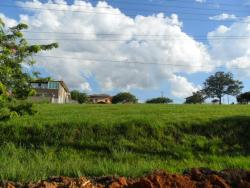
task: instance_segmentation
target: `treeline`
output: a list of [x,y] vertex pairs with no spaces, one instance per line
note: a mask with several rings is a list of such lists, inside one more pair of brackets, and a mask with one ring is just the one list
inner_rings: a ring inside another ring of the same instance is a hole
[[185,103],[188,104],[195,104],[199,103],[200,104],[204,103],[206,99],[211,98],[211,102],[213,103],[217,103],[222,104],[222,99],[225,95],[232,96],[236,97],[238,103],[243,104],[247,104],[250,100],[250,92],[242,93],[241,92],[243,88],[244,87],[242,82],[233,78],[233,74],[232,73],[216,72],[215,74],[208,77],[203,84],[203,88],[201,90],[194,92],[191,96],[187,97]]
[[[211,99],[211,103],[217,103],[222,104],[222,99],[225,95],[232,96],[236,97],[238,104],[248,104],[250,101],[250,92],[241,93],[243,86],[242,82],[233,78],[233,74],[229,72],[228,73],[222,72],[216,72],[215,74],[208,77],[205,81],[201,90],[195,92],[190,96],[185,99],[185,104],[200,104],[204,103],[207,99]],[[137,103],[137,98],[133,94],[125,92],[126,93],[119,93],[112,97],[112,103],[116,104],[119,103]],[[81,103],[87,102],[88,98],[86,94],[78,91],[72,91],[71,95],[73,100],[74,99]],[[152,103],[157,104],[162,103],[164,104],[173,103],[173,100],[167,97],[159,97],[155,98],[149,99],[144,103]]]

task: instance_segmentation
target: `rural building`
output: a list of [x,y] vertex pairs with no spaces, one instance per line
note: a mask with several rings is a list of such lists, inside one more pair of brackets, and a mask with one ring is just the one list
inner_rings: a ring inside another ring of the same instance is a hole
[[106,94],[97,94],[95,95],[91,95],[88,97],[90,102],[96,104],[111,104],[112,102],[112,97]]
[[61,81],[34,81],[30,83],[33,89],[35,89],[37,95],[30,97],[32,101],[45,101],[53,103],[58,103],[62,104],[64,103],[68,103],[70,98],[70,92],[65,82]]

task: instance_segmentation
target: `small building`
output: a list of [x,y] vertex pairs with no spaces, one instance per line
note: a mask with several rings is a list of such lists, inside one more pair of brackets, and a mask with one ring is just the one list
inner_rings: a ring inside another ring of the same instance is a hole
[[36,90],[36,95],[29,98],[31,99],[31,100],[39,102],[42,101],[47,102],[65,104],[63,103],[68,103],[70,99],[70,92],[65,82],[61,81],[48,81],[39,80],[31,82],[31,87]]
[[106,94],[97,94],[93,95],[89,95],[89,97],[88,97],[90,102],[96,104],[111,104],[112,102],[112,97]]

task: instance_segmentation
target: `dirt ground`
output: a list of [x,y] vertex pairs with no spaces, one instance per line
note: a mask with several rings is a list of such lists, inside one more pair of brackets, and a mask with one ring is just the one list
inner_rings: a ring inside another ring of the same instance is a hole
[[82,177],[78,178],[60,177],[52,177],[47,180],[43,180],[36,182],[23,183],[6,181],[0,181],[0,188],[66,188],[232,188],[250,188],[250,171],[241,170],[237,169],[232,169],[224,170],[219,172],[208,169],[202,169],[194,168],[184,172],[183,175],[171,174],[161,170],[153,172],[152,174],[139,178],[133,179],[122,177],[114,177],[110,176],[90,178]]

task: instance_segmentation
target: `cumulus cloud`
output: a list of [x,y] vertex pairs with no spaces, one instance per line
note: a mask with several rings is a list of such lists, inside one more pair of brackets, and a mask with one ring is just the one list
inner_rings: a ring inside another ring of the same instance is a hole
[[[27,23],[30,27],[29,31],[26,35],[32,43],[46,43],[58,41],[60,47],[58,49],[44,53],[37,58],[38,66],[46,69],[55,79],[62,79],[69,83],[70,88],[76,88],[86,90],[91,90],[91,84],[87,81],[93,78],[104,91],[116,89],[127,90],[137,88],[142,89],[158,87],[163,82],[167,82],[171,85],[172,94],[177,97],[184,97],[189,95],[199,87],[189,82],[185,77],[178,76],[178,74],[183,72],[188,73],[202,72],[212,70],[213,66],[207,47],[182,31],[182,24],[179,20],[177,15],[166,16],[161,13],[145,17],[140,15],[133,18],[127,16],[118,9],[112,7],[105,2],[100,2],[95,6],[88,2],[77,0],[71,5],[67,5],[66,1],[60,0],[56,0],[61,4],[46,3],[42,3],[38,1],[28,2],[19,2],[19,5],[25,7],[32,7],[36,9],[28,9],[31,13],[20,16],[20,20]],[[66,11],[56,11],[52,9],[62,9]]]
[[188,81],[185,77],[180,76],[176,75],[171,75],[169,79],[169,80],[171,87],[171,91],[172,95],[181,98],[183,98],[188,96],[193,92],[200,90],[201,88],[200,86],[196,86]]
[[213,31],[208,33],[208,39],[211,51],[212,56],[216,57],[216,58],[225,62],[230,61],[237,58],[245,56],[249,51],[250,49],[250,34],[249,36],[250,28],[250,17],[248,17],[243,20],[234,22],[232,25],[228,26],[221,25]]
[[208,34],[208,38],[211,51],[210,53],[212,57],[216,57],[221,63],[226,65],[229,70],[237,70],[238,75],[245,76],[250,76],[250,34],[249,36],[250,30],[250,17],[246,17],[244,20],[238,21],[227,27],[222,25],[217,28],[217,29],[213,31]]
[[214,16],[209,17],[210,20],[215,20],[219,21],[224,20],[234,20],[238,18],[233,14],[221,13],[223,14],[221,14]]
[[16,25],[17,23],[17,21],[13,19],[11,19],[5,16],[4,14],[0,13],[0,17],[4,22],[7,28],[8,27],[12,27]]

